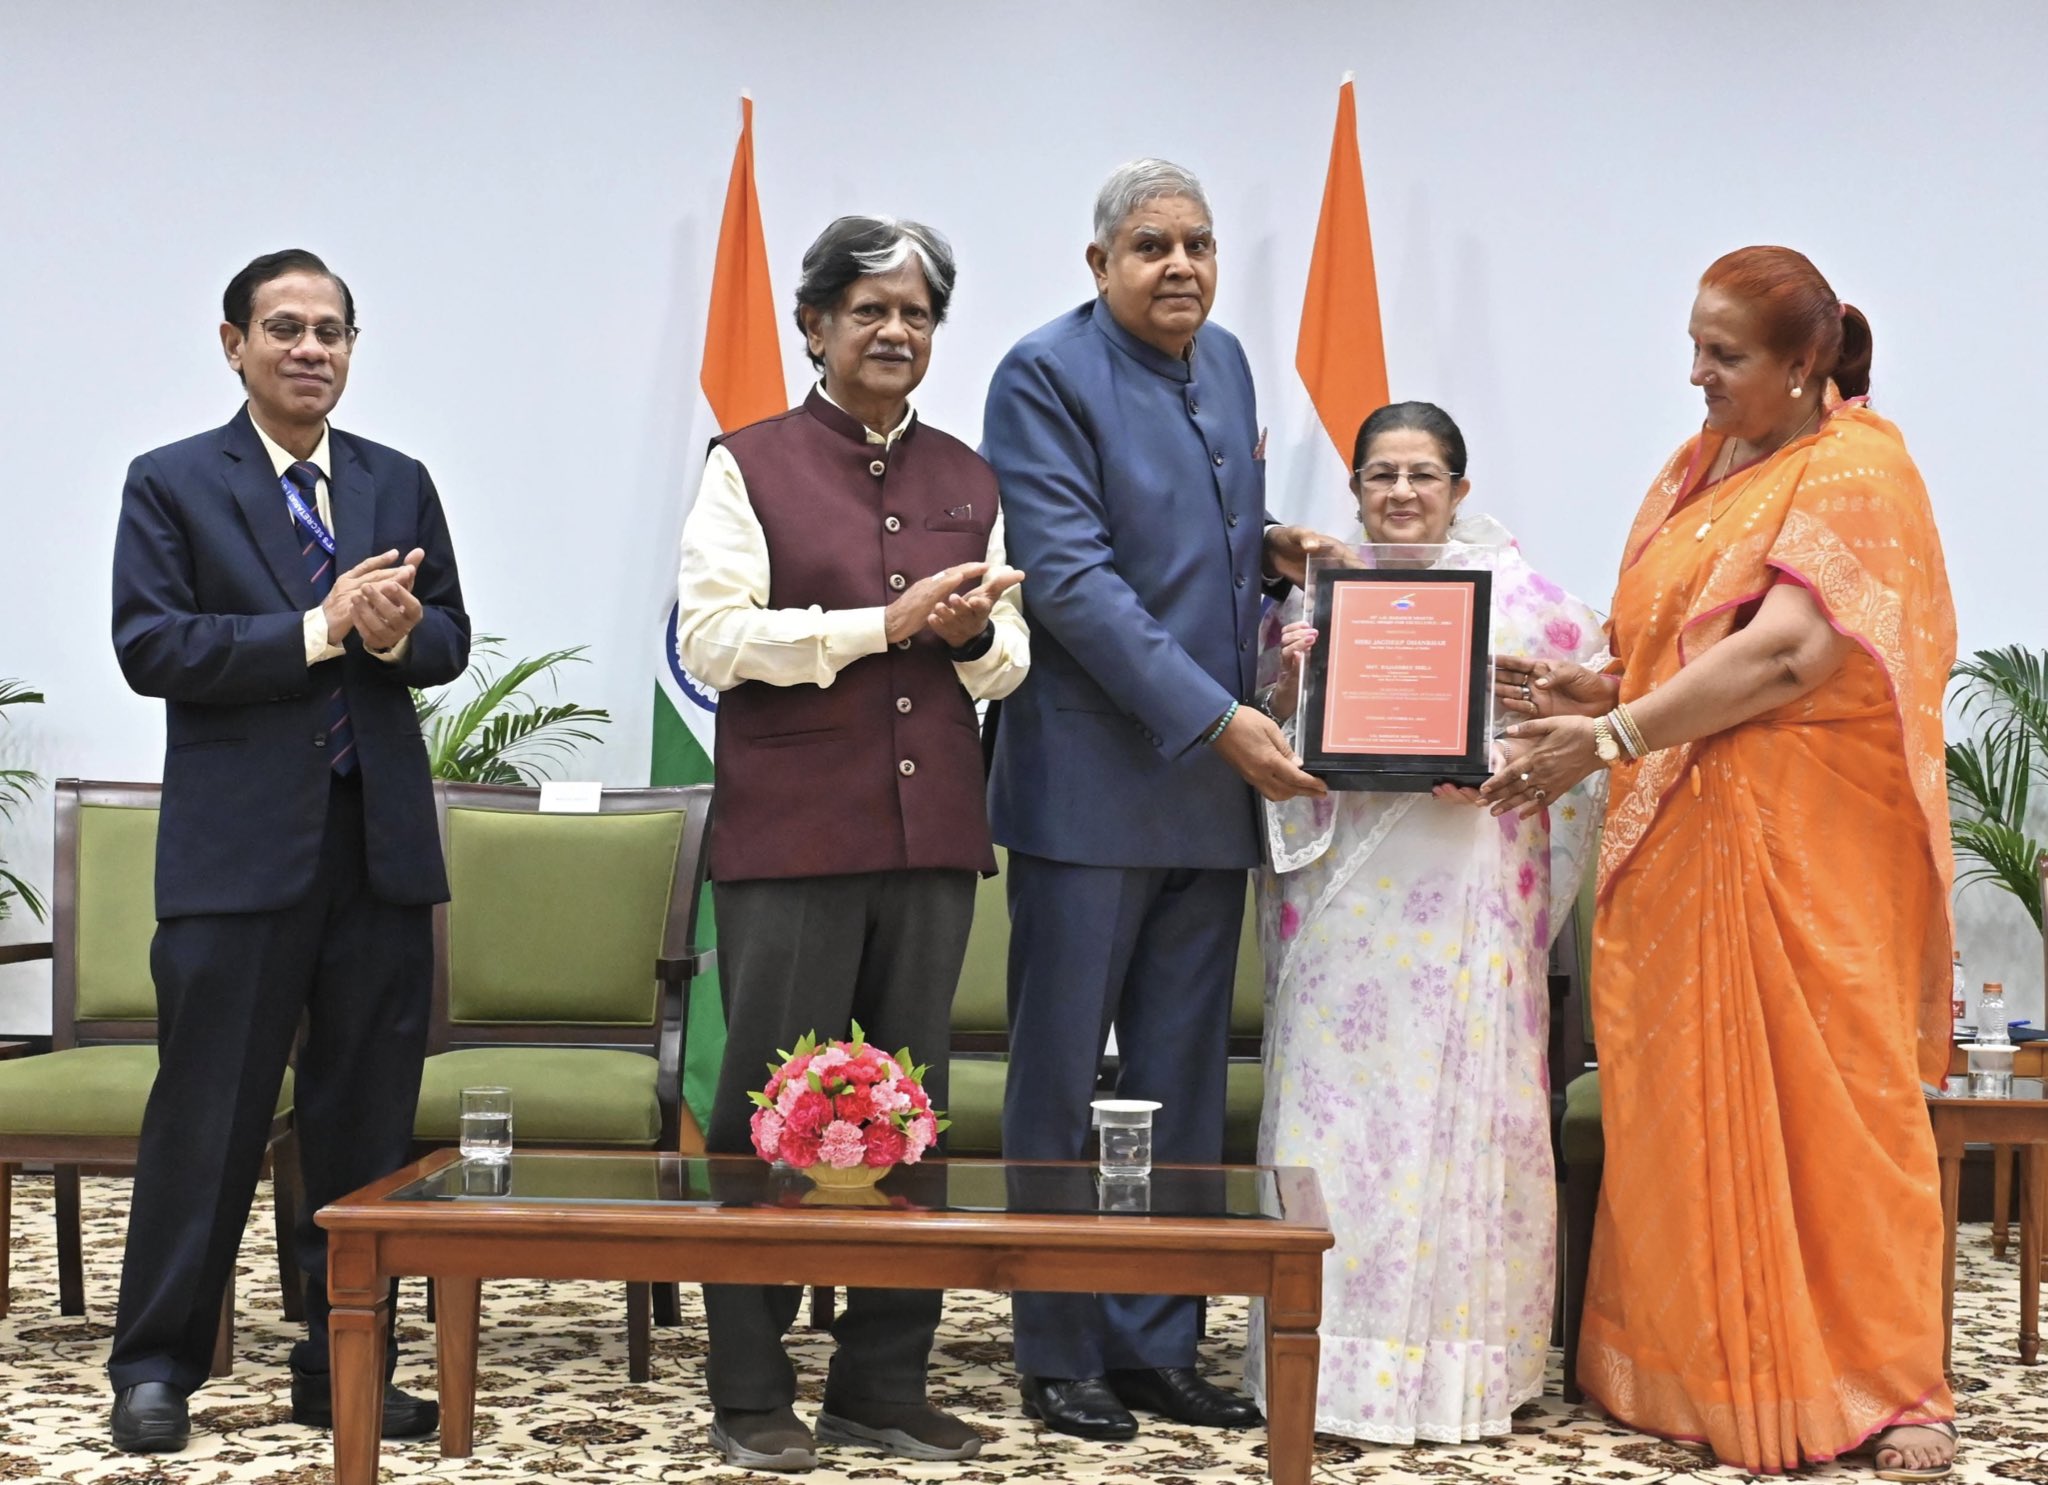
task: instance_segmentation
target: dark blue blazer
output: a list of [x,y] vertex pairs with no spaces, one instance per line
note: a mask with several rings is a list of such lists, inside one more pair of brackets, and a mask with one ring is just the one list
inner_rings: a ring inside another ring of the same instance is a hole
[[331,429],[329,489],[342,572],[384,549],[424,550],[414,590],[425,610],[400,663],[370,657],[352,632],[342,657],[307,667],[302,615],[318,604],[274,469],[245,408],[225,426],[146,453],[129,466],[113,558],[113,641],[123,674],[136,692],[165,699],[167,736],[156,876],[158,917],[263,911],[292,905],[311,891],[327,815],[331,773],[326,748],[326,700],[337,680],[346,693],[361,772],[370,886],[378,897],[398,904],[430,904],[448,897],[425,747],[409,687],[449,683],[467,667],[470,631],[447,527],[435,488],[420,462],[381,445]]
[[1008,561],[1028,574],[1021,595],[1032,634],[1032,673],[1002,704],[990,782],[991,826],[999,844],[1059,861],[1114,867],[1233,868],[1259,861],[1257,802],[1250,786],[1199,740],[1229,705],[1252,694],[1262,587],[1264,484],[1252,377],[1238,340],[1213,322],[1200,331],[1191,361],[1169,356],[1122,330],[1099,299],[1061,316],[1015,345],[994,374],[986,405],[983,450],[999,478]]

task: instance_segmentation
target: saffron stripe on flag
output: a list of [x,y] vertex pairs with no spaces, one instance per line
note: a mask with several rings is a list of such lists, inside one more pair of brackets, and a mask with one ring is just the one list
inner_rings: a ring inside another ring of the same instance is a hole
[[1336,121],[1298,335],[1296,368],[1325,429],[1348,468],[1357,431],[1367,416],[1390,400],[1378,290],[1358,138],[1353,80],[1348,72],[1340,87]]
[[[698,383],[717,432],[724,433],[785,411],[788,406],[782,366],[778,323],[755,183],[751,96],[741,93],[741,121],[721,215]],[[676,649],[676,611],[672,586],[661,626],[663,655],[658,667],[649,780],[656,785],[685,785],[712,779],[717,696],[683,671]],[[693,984],[682,1092],[701,1129],[707,1127],[724,1044],[724,1022],[716,966]],[[709,884],[699,904],[697,940],[700,947],[714,947],[717,935]],[[697,487],[692,478],[684,497],[686,508]]]

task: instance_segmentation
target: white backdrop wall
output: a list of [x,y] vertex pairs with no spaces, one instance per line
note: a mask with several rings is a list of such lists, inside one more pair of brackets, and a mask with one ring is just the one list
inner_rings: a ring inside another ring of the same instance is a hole
[[[1645,3],[1029,4],[381,3],[311,6],[0,1],[0,673],[39,683],[50,702],[0,733],[0,760],[87,778],[159,777],[160,709],[123,686],[106,638],[110,543],[124,466],[136,452],[226,420],[238,401],[214,336],[221,286],[255,252],[312,246],[352,282],[365,330],[338,423],[424,458],[445,494],[474,623],[520,652],[584,642],[594,658],[570,689],[617,719],[582,771],[616,783],[644,782],[657,632],[681,511],[702,461],[695,388],[710,263],[743,86],[756,96],[758,171],[776,292],[786,301],[802,248],[830,216],[855,209],[921,217],[952,236],[963,271],[920,403],[933,423],[975,440],[987,376],[1013,340],[1089,293],[1082,257],[1094,187],[1123,158],[1162,153],[1199,171],[1211,191],[1223,253],[1217,317],[1243,337],[1260,382],[1276,512],[1333,524],[1346,512],[1341,472],[1291,366],[1340,73],[1354,68],[1395,396],[1440,400],[1466,427],[1477,503],[1508,521],[1538,564],[1604,606],[1627,520],[1659,461],[1699,420],[1683,328],[1696,275],[1722,250],[1760,240],[1802,247],[1875,324],[1877,404],[1906,428],[1942,518],[1965,648],[2044,639],[2048,501],[2014,433],[2036,425],[2048,307],[2040,279],[2048,153],[2048,8],[2035,3]],[[1979,977],[2001,977],[2040,1019],[2039,945],[2023,915],[1987,887],[1963,895],[1964,948]],[[47,1025],[47,975],[27,967],[0,972],[0,1031]],[[48,811],[5,843],[10,863],[48,881]],[[787,335],[789,387],[803,386],[800,347]]]

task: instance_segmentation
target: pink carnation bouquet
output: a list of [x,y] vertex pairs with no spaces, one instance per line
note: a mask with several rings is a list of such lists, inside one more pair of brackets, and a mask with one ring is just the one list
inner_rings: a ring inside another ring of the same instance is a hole
[[822,1173],[864,1171],[853,1180],[873,1180],[893,1165],[916,1163],[949,1123],[933,1108],[921,1084],[926,1067],[912,1066],[907,1048],[893,1057],[867,1042],[857,1022],[850,1040],[821,1042],[809,1032],[770,1069],[771,1076],[764,1090],[748,1095],[757,1106],[750,1125],[754,1149],[766,1161],[780,1161],[820,1179]]

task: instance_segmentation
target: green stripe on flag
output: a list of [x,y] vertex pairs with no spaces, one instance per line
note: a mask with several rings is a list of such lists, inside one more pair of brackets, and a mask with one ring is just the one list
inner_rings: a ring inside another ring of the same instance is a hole
[[[707,1128],[726,1036],[716,966],[693,982],[682,1095],[703,1129]],[[713,763],[659,682],[655,694],[650,782],[658,787],[710,782]],[[711,889],[707,881],[699,905],[697,941],[699,947],[716,947],[717,937]]]

